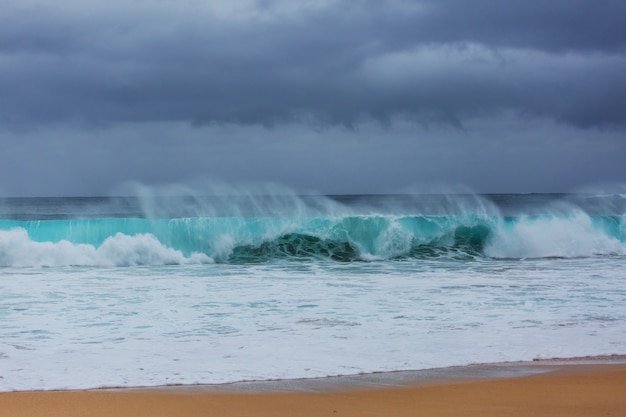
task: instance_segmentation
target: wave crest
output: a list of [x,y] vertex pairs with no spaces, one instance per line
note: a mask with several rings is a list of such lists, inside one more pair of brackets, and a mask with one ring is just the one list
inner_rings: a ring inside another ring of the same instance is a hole
[[353,215],[334,217],[206,217],[150,220],[122,218],[20,221],[0,222],[0,266],[64,266],[69,265],[116,266],[163,265],[218,262],[241,263],[255,263],[286,259],[324,259],[340,262],[413,259],[430,259],[521,258],[609,256],[626,254],[624,216],[591,216],[581,211],[560,214],[506,217],[480,214],[440,215]]

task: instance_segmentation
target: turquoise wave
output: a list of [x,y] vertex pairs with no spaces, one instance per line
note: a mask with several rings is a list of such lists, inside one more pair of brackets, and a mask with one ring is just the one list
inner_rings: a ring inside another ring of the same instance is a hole
[[0,265],[46,265],[46,262],[28,261],[34,252],[39,258],[70,265],[99,264],[123,265],[177,263],[195,260],[201,262],[258,263],[281,259],[324,259],[344,262],[361,261],[441,258],[463,260],[485,257],[505,258],[594,256],[601,255],[625,255],[626,230],[624,216],[592,216],[579,212],[567,215],[512,216],[506,217],[481,214],[392,216],[388,215],[365,215],[334,217],[196,217],[165,219],[125,218],[97,218],[54,220],[0,220]]

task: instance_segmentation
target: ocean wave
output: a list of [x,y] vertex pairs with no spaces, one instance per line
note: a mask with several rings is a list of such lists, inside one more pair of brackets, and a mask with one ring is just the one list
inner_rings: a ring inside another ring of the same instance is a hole
[[227,263],[259,263],[285,259],[298,260],[324,260],[344,262],[415,259],[470,260],[480,258],[535,258],[607,256],[622,256],[626,254],[626,235],[625,216],[592,216],[580,210],[542,215],[501,216],[482,213],[469,213],[454,215],[365,215],[302,217],[195,217],[167,219],[121,218],[99,218],[62,220],[0,221],[0,267],[44,266],[112,266],[167,265],[220,262]]

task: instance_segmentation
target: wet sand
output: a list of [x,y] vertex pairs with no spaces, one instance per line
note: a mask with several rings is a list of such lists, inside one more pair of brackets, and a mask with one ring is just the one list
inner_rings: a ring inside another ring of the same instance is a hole
[[298,417],[341,416],[351,417],[440,416],[569,416],[626,416],[626,365],[623,359],[619,361],[551,361],[547,362],[474,366],[425,371],[374,374],[348,377],[232,384],[209,386],[192,386],[74,391],[13,392],[0,394],[0,415],[10,417],[42,416],[51,417],[123,416],[127,417],[194,416]]

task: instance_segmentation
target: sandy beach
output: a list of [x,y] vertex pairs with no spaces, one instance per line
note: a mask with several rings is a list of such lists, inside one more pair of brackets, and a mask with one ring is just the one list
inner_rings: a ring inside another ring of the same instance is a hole
[[14,392],[0,394],[0,408],[3,416],[20,417],[35,416],[58,417],[117,416],[135,417],[182,416],[293,417],[334,416],[525,416],[626,416],[626,365],[622,362],[603,362],[599,363],[579,363],[525,364],[515,367],[480,367],[458,368],[425,376],[401,377],[392,373],[354,379],[346,378],[296,382],[235,384],[220,386],[195,386],[124,389],[114,390]]

